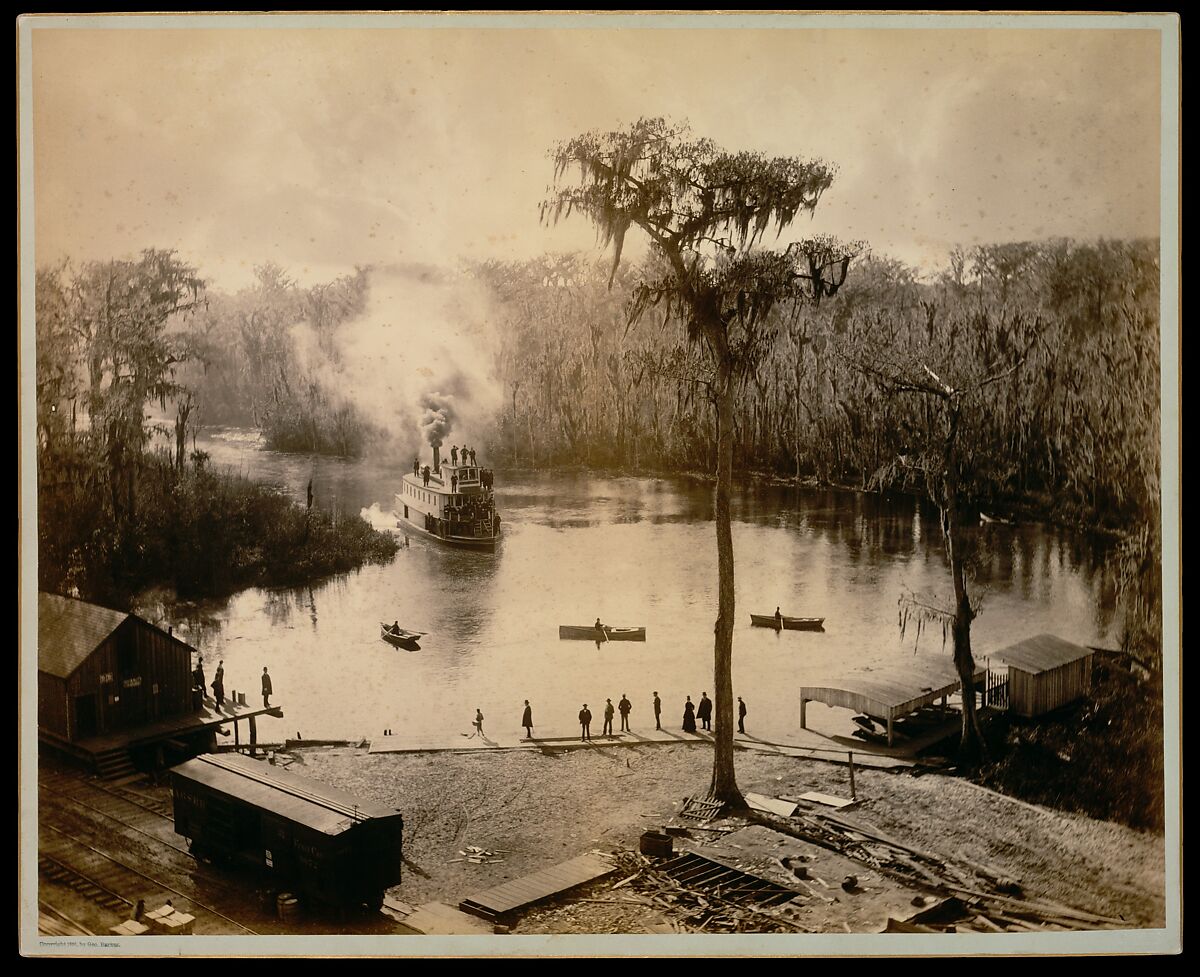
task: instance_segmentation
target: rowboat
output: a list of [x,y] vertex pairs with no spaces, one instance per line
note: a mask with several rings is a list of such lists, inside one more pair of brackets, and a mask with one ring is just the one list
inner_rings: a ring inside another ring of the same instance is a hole
[[601,630],[593,626],[559,626],[559,637],[563,640],[622,641],[646,641],[646,627],[618,627],[602,626]]
[[[782,616],[782,630],[823,630],[824,618],[806,617],[794,617]],[[775,615],[761,615],[751,614],[752,626],[770,628],[780,630]]]
[[392,644],[407,650],[419,650],[418,640],[423,634],[419,632],[414,632],[403,629],[395,629],[391,626],[381,622],[380,626],[382,639]]

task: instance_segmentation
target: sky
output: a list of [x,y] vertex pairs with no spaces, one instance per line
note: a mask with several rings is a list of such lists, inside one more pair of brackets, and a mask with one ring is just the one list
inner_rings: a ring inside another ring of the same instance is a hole
[[364,264],[452,264],[461,259],[520,259],[551,251],[597,248],[593,230],[583,217],[544,227],[537,212],[554,175],[548,153],[556,142],[587,130],[620,128],[643,116],[667,116],[728,149],[825,159],[839,171],[813,219],[798,222],[798,234],[827,233],[868,242],[872,250],[931,270],[953,246],[1055,237],[1155,237],[1159,232],[1160,35],[1156,30],[888,29],[792,29],[556,29],[531,16],[523,29],[428,28],[392,18],[388,28],[335,29],[333,19],[316,29],[281,29],[278,19],[222,29],[128,29],[112,18],[99,30],[50,25],[31,32],[35,256],[38,264],[132,256],[145,247],[175,248],[216,287],[233,290],[251,281],[253,266],[274,260],[305,285],[329,279]]

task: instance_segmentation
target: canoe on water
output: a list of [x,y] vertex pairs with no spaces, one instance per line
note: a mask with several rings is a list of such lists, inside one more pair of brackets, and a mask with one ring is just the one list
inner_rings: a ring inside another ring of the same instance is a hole
[[[806,617],[794,617],[782,616],[782,630],[823,630],[824,618]],[[758,627],[766,627],[779,630],[775,615],[761,615],[751,614],[752,625]]]
[[601,630],[597,630],[594,626],[559,626],[559,637],[563,640],[622,641],[646,641],[646,627],[617,627],[603,626]]
[[423,633],[408,631],[401,628],[396,630],[391,626],[381,622],[380,626],[382,639],[392,644],[407,650],[420,650],[418,641]]

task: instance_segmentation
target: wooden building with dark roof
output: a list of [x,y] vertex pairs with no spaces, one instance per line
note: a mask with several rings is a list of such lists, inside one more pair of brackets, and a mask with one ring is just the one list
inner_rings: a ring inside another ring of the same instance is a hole
[[249,718],[253,744],[255,715],[283,715],[278,707],[249,707],[227,700],[220,708],[194,681],[191,646],[136,615],[48,593],[38,593],[38,739],[59,752],[83,761],[103,775],[114,777],[164,763],[164,750],[186,757],[214,746],[216,730],[232,722],[236,736],[238,720]]
[[1008,671],[1008,708],[1010,712],[1029,718],[1038,716],[1085,697],[1091,689],[1093,651],[1089,648],[1076,645],[1050,634],[1042,634],[1027,639],[993,653],[991,657],[1005,663]]
[[39,593],[38,610],[38,732],[68,744],[193,712],[191,647],[135,615],[52,594]]

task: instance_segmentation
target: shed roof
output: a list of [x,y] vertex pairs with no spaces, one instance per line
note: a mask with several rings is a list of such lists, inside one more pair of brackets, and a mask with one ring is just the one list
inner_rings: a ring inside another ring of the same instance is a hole
[[[955,667],[948,655],[934,659],[917,659],[867,672],[858,672],[836,678],[827,685],[801,687],[801,696],[806,699],[856,709],[867,714],[883,718],[900,716],[933,702],[957,690],[961,684]],[[977,666],[975,679],[981,679],[986,670]]]
[[1042,634],[1027,639],[994,653],[994,656],[1008,665],[1031,674],[1038,674],[1090,656],[1094,653],[1088,648],[1076,645],[1049,634]]
[[38,669],[60,678],[68,678],[108,636],[128,618],[129,614],[82,601],[40,592],[38,596]]
[[197,757],[172,769],[174,775],[228,794],[256,807],[330,836],[335,836],[366,820],[397,817],[401,812],[381,804],[360,798],[322,783],[293,774],[258,760],[236,754],[209,755]]

